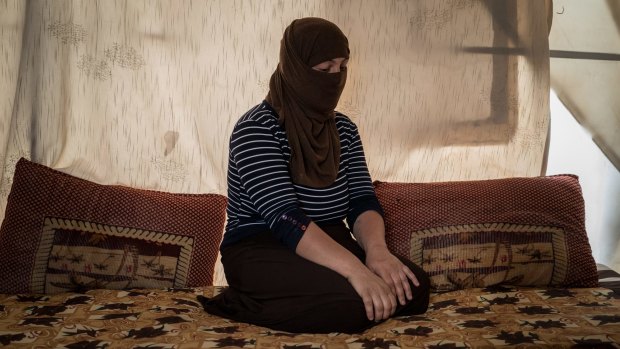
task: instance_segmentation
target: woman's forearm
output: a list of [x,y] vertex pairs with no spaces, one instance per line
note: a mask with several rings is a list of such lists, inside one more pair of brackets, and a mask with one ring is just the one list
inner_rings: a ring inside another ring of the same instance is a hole
[[411,280],[414,286],[419,286],[419,282],[413,272],[388,250],[385,239],[385,230],[384,221],[381,215],[375,211],[369,210],[358,216],[353,228],[353,232],[360,245],[366,253],[366,262],[367,267],[380,277],[387,283],[402,305],[406,304],[406,300],[412,300],[412,295],[411,287],[408,280]]
[[354,224],[352,231],[357,241],[367,254],[372,251],[380,251],[387,250],[387,246],[385,240],[385,229],[383,217],[378,212],[370,210],[359,215]]
[[360,268],[364,268],[364,264],[348,250],[339,244],[330,237],[317,225],[313,222],[311,222],[298,244],[295,252],[302,257],[320,265],[324,266],[335,271],[346,278],[349,279],[353,273],[359,271]]

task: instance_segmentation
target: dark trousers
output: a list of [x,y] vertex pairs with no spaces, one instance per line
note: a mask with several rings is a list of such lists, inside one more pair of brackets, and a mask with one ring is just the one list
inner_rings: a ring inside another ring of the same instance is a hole
[[[276,240],[270,232],[264,232],[222,249],[222,262],[229,287],[218,295],[210,299],[198,297],[208,313],[238,321],[290,332],[323,333],[338,332],[351,333],[360,332],[377,323],[368,320],[362,300],[347,280],[336,272],[307,260],[299,256]],[[411,315],[424,313],[428,307],[429,297],[429,279],[422,269],[408,260],[400,259],[412,270],[420,282],[420,286],[416,287],[410,282],[414,298],[404,306],[398,305],[395,316]],[[353,238],[344,224],[321,226],[333,239],[350,251],[363,262],[365,258],[364,251]]]

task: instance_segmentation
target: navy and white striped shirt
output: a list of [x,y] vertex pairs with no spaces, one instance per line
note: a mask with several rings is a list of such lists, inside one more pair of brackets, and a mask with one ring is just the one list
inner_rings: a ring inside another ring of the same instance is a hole
[[227,227],[221,247],[232,244],[246,237],[268,230],[272,231],[280,242],[294,250],[311,220],[317,223],[327,223],[341,221],[346,218],[350,228],[361,213],[368,210],[374,210],[382,214],[382,209],[376,197],[366,163],[362,145],[356,125],[343,114],[336,113],[336,125],[340,140],[341,149],[339,171],[336,181],[326,188],[312,188],[292,183],[289,171],[290,150],[284,129],[278,123],[278,114],[267,102],[263,101],[243,115],[234,127],[229,143]]

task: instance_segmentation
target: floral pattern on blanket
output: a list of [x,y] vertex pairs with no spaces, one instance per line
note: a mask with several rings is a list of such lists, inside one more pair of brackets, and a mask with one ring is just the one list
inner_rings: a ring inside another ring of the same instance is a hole
[[522,347],[620,347],[620,296],[607,288],[561,289],[542,289],[497,286],[433,294],[428,312],[422,315],[393,318],[359,334],[334,333],[323,335],[285,333],[243,323],[234,322],[205,313],[196,299],[197,295],[211,296],[221,290],[218,286],[197,289],[135,290],[94,290],[81,294],[66,293],[48,296],[18,295],[0,295],[0,346],[51,348],[211,348],[305,348],[309,349],[332,348],[368,349],[373,348],[391,349],[400,348],[471,348],[514,345]]

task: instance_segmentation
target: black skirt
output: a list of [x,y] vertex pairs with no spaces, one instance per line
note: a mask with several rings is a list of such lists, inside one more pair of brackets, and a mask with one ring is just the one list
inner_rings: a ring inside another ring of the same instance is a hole
[[[222,249],[222,262],[229,287],[213,298],[198,297],[208,313],[238,321],[290,332],[321,333],[341,332],[348,333],[360,332],[377,323],[368,319],[362,299],[347,280],[338,273],[301,257],[275,239],[270,232],[266,231]],[[400,258],[413,272],[421,284],[417,288],[410,283],[414,298],[404,306],[398,305],[395,316],[411,315],[424,313],[428,307],[429,295],[429,279],[422,269],[408,260]],[[352,237],[346,226],[342,224],[324,225],[320,227],[337,242],[349,250],[364,263],[365,257],[364,251]]]

